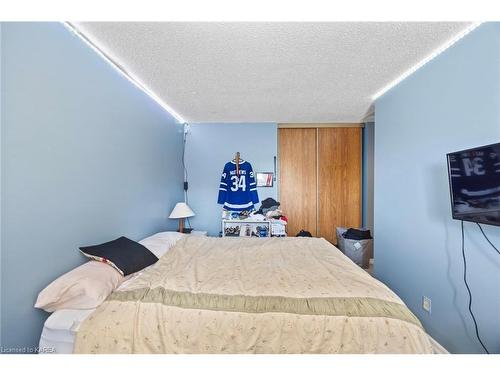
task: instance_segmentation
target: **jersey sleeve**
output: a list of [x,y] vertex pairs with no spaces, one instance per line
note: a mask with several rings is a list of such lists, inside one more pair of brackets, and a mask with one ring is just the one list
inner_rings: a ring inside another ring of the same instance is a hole
[[228,185],[229,176],[229,172],[226,165],[223,170],[221,177],[219,188],[218,196],[218,200],[217,203],[219,204],[223,204],[226,202]]
[[259,199],[257,189],[255,177],[255,174],[251,166],[249,168],[249,177],[250,175],[249,182],[249,186],[250,196],[253,203],[253,204],[257,204],[259,203]]

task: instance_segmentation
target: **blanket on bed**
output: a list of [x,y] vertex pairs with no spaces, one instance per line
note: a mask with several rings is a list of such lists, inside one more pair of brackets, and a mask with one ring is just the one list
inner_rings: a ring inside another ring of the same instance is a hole
[[355,265],[336,248],[322,238],[216,238],[187,236],[181,240],[153,266],[126,287],[114,292],[94,313],[81,324],[75,343],[75,353],[432,353],[432,345],[418,320],[391,290]]

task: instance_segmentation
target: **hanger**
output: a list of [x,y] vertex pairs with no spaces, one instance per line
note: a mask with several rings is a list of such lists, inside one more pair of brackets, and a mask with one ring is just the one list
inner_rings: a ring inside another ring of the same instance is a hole
[[234,160],[235,160],[236,166],[236,173],[239,177],[239,172],[240,156],[240,152],[236,152]]

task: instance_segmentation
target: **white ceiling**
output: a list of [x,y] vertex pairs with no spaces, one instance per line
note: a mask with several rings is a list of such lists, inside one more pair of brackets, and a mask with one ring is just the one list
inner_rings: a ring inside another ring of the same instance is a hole
[[371,110],[374,94],[465,29],[470,23],[432,22],[410,23],[369,23],[355,22],[333,23],[237,23],[119,22],[87,23],[74,24],[91,41],[125,69],[140,79],[148,88],[189,122],[361,122]]

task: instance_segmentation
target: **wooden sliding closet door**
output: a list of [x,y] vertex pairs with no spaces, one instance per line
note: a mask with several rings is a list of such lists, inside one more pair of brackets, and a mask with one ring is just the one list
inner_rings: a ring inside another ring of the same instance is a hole
[[294,236],[302,229],[309,231],[313,236],[317,236],[317,170],[316,165],[317,151],[316,128],[310,128],[308,129],[279,129],[279,164],[280,178],[279,189],[281,208],[288,217],[288,226],[287,230],[289,236]]
[[362,129],[358,127],[318,128],[318,237],[323,237],[332,243],[336,243],[336,235],[335,230],[336,226],[353,227],[360,227],[362,222],[361,213],[361,202],[362,134]]

